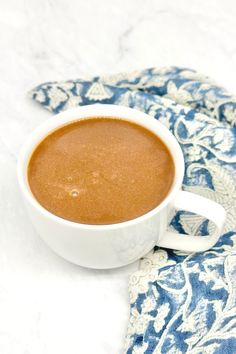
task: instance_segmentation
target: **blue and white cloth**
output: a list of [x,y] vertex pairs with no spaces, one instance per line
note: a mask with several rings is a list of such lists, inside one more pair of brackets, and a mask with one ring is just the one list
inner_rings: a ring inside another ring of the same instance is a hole
[[[141,260],[139,270],[131,276],[129,285],[131,310],[125,346],[125,354],[229,354],[236,353],[236,98],[214,83],[208,78],[190,69],[175,67],[155,68],[121,74],[98,77],[87,80],[78,79],[61,82],[49,82],[36,87],[31,93],[32,98],[54,113],[79,105],[98,103],[110,103],[128,106],[144,111],[168,127],[180,143],[185,159],[185,175],[183,183],[183,189],[202,195],[223,205],[227,212],[227,219],[223,234],[213,249],[202,253],[186,254],[178,251],[156,248]],[[196,215],[178,210],[170,223],[170,227],[178,232],[203,235],[212,231],[212,224]]]

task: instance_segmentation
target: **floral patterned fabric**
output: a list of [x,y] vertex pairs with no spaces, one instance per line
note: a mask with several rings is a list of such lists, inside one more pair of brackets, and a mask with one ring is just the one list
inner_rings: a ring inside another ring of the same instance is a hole
[[[236,99],[208,78],[190,69],[174,67],[158,69],[154,68],[141,71],[92,78],[88,80],[74,80],[44,83],[31,91],[32,98],[54,113],[79,105],[98,103],[110,103],[128,106],[144,111],[168,127],[178,140],[183,151],[185,159],[185,175],[183,183],[183,189],[202,195],[223,205],[227,212],[227,219],[224,230],[217,244],[210,251],[188,254],[156,247],[141,260],[139,270],[131,276],[129,285],[131,310],[125,346],[125,354],[181,354],[185,353],[194,354],[229,354],[236,353]],[[213,230],[212,224],[198,215],[177,210],[170,222],[170,228],[185,234],[205,235]]]

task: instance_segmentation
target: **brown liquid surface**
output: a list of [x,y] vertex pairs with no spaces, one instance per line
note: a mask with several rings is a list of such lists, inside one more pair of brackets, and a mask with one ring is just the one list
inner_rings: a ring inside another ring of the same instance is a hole
[[121,119],[96,117],[72,123],[60,128],[49,135],[39,144],[33,153],[28,166],[28,180],[32,193],[41,205],[50,212],[65,219],[86,224],[109,224],[123,222],[140,216],[155,208],[166,196],[171,187],[174,176],[174,166],[172,158],[165,144],[150,131],[140,126]]

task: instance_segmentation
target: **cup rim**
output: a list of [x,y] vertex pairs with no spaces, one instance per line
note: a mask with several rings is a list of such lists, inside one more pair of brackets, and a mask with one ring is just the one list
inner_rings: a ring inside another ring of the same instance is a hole
[[[17,170],[18,182],[21,190],[28,203],[41,214],[46,218],[50,219],[55,222],[75,228],[80,229],[105,231],[106,230],[112,230],[132,226],[148,219],[158,213],[166,207],[174,197],[176,193],[180,190],[184,174],[184,159],[182,151],[179,144],[173,134],[162,124],[153,117],[143,112],[133,108],[110,104],[93,104],[73,108],[59,113],[50,118],[48,118],[31,133],[26,140],[21,148],[17,163]],[[85,224],[71,221],[55,215],[42,206],[33,195],[27,182],[27,169],[28,163],[33,151],[40,142],[53,131],[68,123],[82,119],[87,119],[100,116],[109,118],[119,118],[130,121],[143,126],[150,130],[164,142],[172,156],[175,166],[175,178],[170,190],[164,200],[154,208],[146,213],[136,218],[118,223],[110,224]]]

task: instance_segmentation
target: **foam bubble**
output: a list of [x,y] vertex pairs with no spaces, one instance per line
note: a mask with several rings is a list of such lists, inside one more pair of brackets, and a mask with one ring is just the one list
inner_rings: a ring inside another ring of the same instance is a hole
[[70,195],[73,197],[77,197],[79,195],[79,191],[77,189],[73,189],[70,191]]

